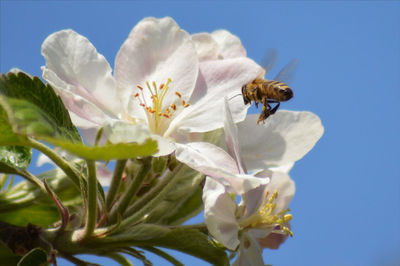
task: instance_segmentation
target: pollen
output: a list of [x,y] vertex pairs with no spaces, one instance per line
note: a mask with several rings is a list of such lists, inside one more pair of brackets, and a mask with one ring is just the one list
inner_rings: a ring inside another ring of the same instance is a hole
[[[293,236],[292,232],[288,226],[288,222],[293,218],[291,214],[287,214],[291,209],[286,209],[279,212],[278,213],[274,212],[276,208],[276,200],[278,197],[278,192],[276,189],[269,197],[269,191],[266,192],[265,197],[266,200],[264,205],[258,209],[258,211],[252,215],[241,222],[242,228],[258,228],[263,229],[274,228],[272,232]],[[279,231],[274,229],[279,226]]]
[[[143,107],[146,112],[148,118],[150,129],[155,133],[162,133],[165,129],[166,125],[169,125],[165,121],[172,118],[175,112],[180,108],[186,108],[190,106],[190,103],[183,99],[182,93],[178,91],[172,92],[173,97],[176,97],[175,100],[165,96],[171,91],[171,87],[170,87],[172,80],[168,79],[166,83],[161,83],[158,87],[156,81],[146,81],[145,86],[137,85],[138,91],[133,94],[133,98],[139,102],[139,105]],[[171,103],[165,104],[167,98]]]

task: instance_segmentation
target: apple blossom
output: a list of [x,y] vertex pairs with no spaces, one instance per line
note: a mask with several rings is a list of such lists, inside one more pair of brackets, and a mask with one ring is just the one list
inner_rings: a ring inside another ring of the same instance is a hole
[[[318,117],[308,112],[297,112],[281,111],[270,118],[264,126],[256,125],[257,115],[250,115],[237,129],[229,109],[229,104],[225,100],[225,138],[228,150],[236,164],[232,169],[246,174],[246,165],[248,162],[255,177],[262,179],[267,179],[271,182],[259,186],[240,194],[242,200],[238,206],[233,200],[227,187],[217,179],[207,177],[203,192],[203,199],[205,211],[205,220],[209,231],[213,237],[229,249],[234,250],[239,246],[236,265],[263,265],[262,249],[270,245],[268,236],[279,234],[286,235],[292,234],[288,225],[291,218],[287,208],[295,190],[294,182],[290,179],[288,172],[295,162],[306,154],[315,144],[318,139],[322,136],[323,128]],[[240,145],[237,140],[245,139],[244,144]],[[259,140],[266,135],[266,143]],[[252,152],[252,148],[258,150]],[[255,153],[254,157],[249,156]]]
[[[115,122],[130,128],[137,125],[144,125],[159,142],[159,155],[169,154],[175,149],[174,142],[186,143],[193,132],[208,132],[223,126],[223,96],[239,92],[242,85],[263,74],[263,69],[254,62],[245,56],[245,51],[238,38],[225,31],[219,31],[209,35],[203,34],[191,36],[180,28],[172,18],[166,17],[161,19],[145,18],[134,27],[116,56],[114,74],[108,62],[94,47],[89,40],[72,30],[63,30],[50,35],[42,44],[42,53],[46,61],[46,67],[43,67],[43,76],[56,90],[69,110],[74,123],[79,127],[86,138],[92,139],[98,129],[105,127],[113,128]],[[245,118],[247,108],[237,97],[231,101],[234,121],[239,122]],[[208,42],[199,42],[199,36],[207,36]],[[118,134],[112,132],[114,140],[118,141]],[[135,135],[131,134],[129,141],[135,141]]]

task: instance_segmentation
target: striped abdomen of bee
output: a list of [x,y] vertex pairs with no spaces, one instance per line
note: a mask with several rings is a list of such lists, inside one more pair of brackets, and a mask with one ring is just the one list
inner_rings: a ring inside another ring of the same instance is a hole
[[[247,84],[242,87],[242,94],[245,105],[254,101],[257,108],[259,103],[263,104],[263,109],[261,113],[257,122],[258,124],[266,119],[277,111],[279,107],[281,102],[290,100],[293,96],[293,92],[290,87],[286,84],[282,82],[271,80],[259,79],[255,79],[255,80]],[[271,107],[270,103],[277,103],[276,107]]]

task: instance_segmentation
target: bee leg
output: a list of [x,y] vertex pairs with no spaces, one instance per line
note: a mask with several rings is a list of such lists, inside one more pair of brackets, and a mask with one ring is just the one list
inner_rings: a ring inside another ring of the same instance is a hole
[[263,104],[263,108],[261,113],[258,119],[257,124],[260,124],[261,122],[265,123],[265,121],[269,116],[271,113],[271,106],[269,104],[267,99],[264,99]]
[[270,111],[270,114],[275,114],[275,113],[278,109],[280,105],[280,102],[278,102],[276,106]]
[[266,117],[264,113],[261,113],[257,121],[257,124],[260,124],[261,122],[266,123],[264,122],[266,118]]

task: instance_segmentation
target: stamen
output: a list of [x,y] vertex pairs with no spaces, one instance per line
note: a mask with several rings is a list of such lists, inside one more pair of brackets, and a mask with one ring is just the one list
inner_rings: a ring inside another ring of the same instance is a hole
[[[173,103],[168,106],[163,106],[164,98],[170,89],[170,85],[172,81],[169,77],[166,83],[161,83],[158,87],[155,81],[145,81],[148,91],[145,98],[144,87],[138,84],[137,87],[140,91],[138,91],[133,95],[135,99],[138,99],[140,106],[144,107],[147,113],[150,128],[152,132],[158,133],[162,133],[165,128],[166,124],[162,122],[164,118],[168,119],[172,117],[175,111],[178,109],[177,104]],[[181,104],[184,109],[190,106],[190,103],[186,102],[185,100],[181,99]],[[182,94],[176,90],[174,93],[178,98],[182,98]],[[146,101],[146,97],[149,102],[148,105]],[[150,97],[151,101],[149,101]]]
[[293,217],[292,215],[287,213],[290,209],[283,210],[276,214],[272,214],[278,204],[274,203],[278,196],[278,192],[275,190],[270,197],[268,197],[269,193],[268,190],[265,194],[265,197],[267,200],[265,204],[255,213],[249,217],[245,219],[240,222],[242,228],[268,228],[275,227],[279,226],[280,230],[273,230],[274,232],[288,235],[293,236],[293,233],[287,225],[288,223]]

